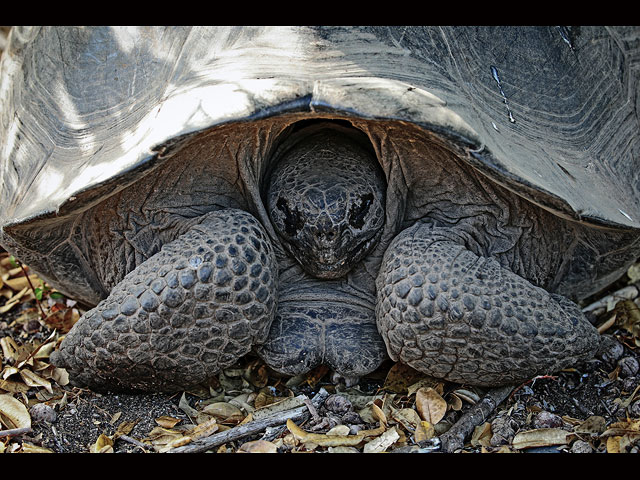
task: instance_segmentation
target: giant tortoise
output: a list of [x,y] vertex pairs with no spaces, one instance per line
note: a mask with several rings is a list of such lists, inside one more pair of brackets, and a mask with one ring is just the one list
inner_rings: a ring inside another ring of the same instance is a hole
[[616,279],[640,253],[640,128],[638,29],[592,27],[375,27],[135,28],[15,28],[2,61],[0,124],[1,170],[0,243],[58,289],[90,306],[50,359],[69,371],[74,383],[102,390],[171,391],[201,383],[252,351],[276,371],[292,376],[325,364],[349,383],[379,367],[387,357],[430,375],[456,382],[486,386],[514,383],[591,358],[598,347],[600,336],[575,303]]

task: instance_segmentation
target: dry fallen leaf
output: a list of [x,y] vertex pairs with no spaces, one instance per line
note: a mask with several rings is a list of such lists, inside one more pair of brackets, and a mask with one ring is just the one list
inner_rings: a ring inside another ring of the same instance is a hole
[[421,420],[418,414],[414,409],[410,408],[403,408],[398,410],[394,410],[392,413],[392,418],[403,426],[406,430],[411,431],[415,430],[417,426]]
[[488,422],[486,422],[481,425],[475,427],[472,435],[471,442],[471,446],[478,446],[489,447],[491,446],[490,442],[492,435],[491,424]]
[[364,440],[364,436],[360,435],[330,435],[314,433],[309,433],[300,428],[291,420],[287,420],[287,428],[297,440],[305,444],[310,443],[321,446],[331,447],[340,446],[354,446],[359,444]]
[[407,392],[409,386],[413,385],[420,379],[424,377],[425,375],[402,363],[397,363],[392,366],[388,372],[384,382],[383,390],[396,393],[403,393]]
[[22,442],[22,447],[20,451],[24,453],[55,453],[55,452],[45,447],[34,445],[26,442]]
[[52,371],[51,377],[58,385],[63,386],[69,384],[69,374],[65,369],[61,368],[55,367]]
[[518,449],[523,449],[537,447],[567,444],[567,438],[570,432],[557,428],[541,428],[517,433],[512,441],[512,447]]
[[459,411],[462,409],[463,403],[462,405],[462,400],[459,396],[452,392],[449,396],[449,405],[451,406],[452,410]]
[[606,449],[607,453],[625,453],[627,447],[631,445],[632,441],[628,436],[624,435],[622,436],[611,436],[607,438],[606,443]]
[[41,284],[41,280],[39,278],[36,274],[30,274],[27,279],[24,275],[13,278],[5,280],[4,284],[10,288],[15,291],[19,291],[25,288],[31,288],[29,282],[30,281],[32,285],[36,286]]
[[181,422],[181,419],[173,418],[175,417],[166,416],[162,416],[155,419],[155,422],[162,427],[170,429],[174,427],[176,425]]
[[31,428],[31,418],[25,405],[10,394],[2,394],[0,397],[0,420],[8,429],[21,428]]
[[105,434],[101,434],[93,445],[89,448],[90,453],[113,453],[113,439]]
[[245,416],[239,408],[227,402],[215,402],[204,407],[201,412],[214,417],[217,419],[218,423],[231,424],[236,424],[242,421]]
[[52,394],[53,392],[51,384],[49,381],[34,373],[28,369],[22,369],[19,373],[24,383],[30,387],[41,387],[45,388],[48,392]]
[[414,433],[414,440],[417,442],[421,442],[429,439],[435,437],[435,430],[432,424],[427,421],[421,421],[417,426]]
[[348,435],[350,432],[350,427],[346,425],[341,424],[335,426],[326,432],[326,435]]
[[276,445],[271,442],[263,440],[257,440],[251,441],[245,443],[238,449],[238,453],[277,453],[277,449]]
[[220,427],[217,422],[215,418],[211,418],[211,419],[207,421],[197,425],[193,428],[184,434],[194,440],[199,438],[206,437],[219,430]]
[[12,380],[8,380],[0,379],[0,390],[3,390],[9,393],[23,393],[28,391],[30,387],[29,387],[22,382]]
[[148,435],[148,439],[152,444],[154,449],[159,452],[165,452],[175,447],[185,445],[191,442],[191,437],[185,436],[183,432],[162,427],[155,427]]
[[416,409],[423,420],[427,421],[433,425],[436,425],[444,416],[447,410],[447,403],[435,389],[430,387],[421,387],[416,393]]
[[381,435],[365,444],[364,449],[363,448],[364,453],[379,453],[384,452],[398,440],[400,436],[395,427],[393,427],[386,431]]
[[364,440],[370,437],[375,437],[383,434],[386,430],[384,422],[387,417],[381,416],[382,410],[379,408],[373,410],[376,418],[380,423],[380,427],[369,430],[363,430],[354,435],[332,435],[313,433],[307,432],[298,426],[290,419],[286,423],[288,429],[295,439],[304,444],[310,444],[327,447],[348,446],[355,446],[359,444]]
[[630,420],[615,422],[610,425],[602,434],[602,436],[625,435],[629,435],[635,437],[640,436],[640,419],[636,420]]
[[138,422],[138,420],[134,420],[136,421],[124,421],[119,424],[113,437],[115,439],[123,435],[128,435],[133,429]]
[[589,416],[586,420],[575,427],[574,431],[577,433],[600,434],[605,430],[606,424],[605,418],[600,416]]

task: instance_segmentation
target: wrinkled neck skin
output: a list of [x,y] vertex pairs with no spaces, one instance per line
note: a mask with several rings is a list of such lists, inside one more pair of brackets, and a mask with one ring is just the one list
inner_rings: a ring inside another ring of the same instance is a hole
[[383,174],[374,155],[340,130],[323,129],[296,143],[281,156],[270,177],[267,195],[267,205],[270,218],[275,229],[287,250],[308,274],[321,279],[336,279],[344,277],[357,263],[365,257],[378,242],[384,223],[386,185]]

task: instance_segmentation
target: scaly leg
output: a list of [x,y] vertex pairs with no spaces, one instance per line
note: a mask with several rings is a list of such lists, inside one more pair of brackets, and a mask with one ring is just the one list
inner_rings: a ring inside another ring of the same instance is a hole
[[575,304],[561,296],[549,293],[503,267],[495,259],[480,257],[466,249],[451,231],[424,223],[418,223],[399,234],[387,250],[377,279],[378,299],[376,310],[378,326],[392,358],[433,376],[457,382],[488,386],[520,382],[543,372],[553,372],[594,355],[600,336]]
[[51,357],[53,364],[67,368],[74,383],[99,390],[168,391],[180,390],[206,380],[250,351],[252,346],[265,340],[274,315],[276,303],[277,266],[272,247],[262,227],[256,219],[244,211],[228,209],[206,214],[200,222],[129,273],[98,306],[86,313],[66,336],[59,349]]

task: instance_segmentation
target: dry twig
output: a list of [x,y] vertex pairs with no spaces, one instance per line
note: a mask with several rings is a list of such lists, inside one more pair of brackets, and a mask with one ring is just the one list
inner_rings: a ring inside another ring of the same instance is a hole
[[480,402],[474,405],[445,433],[440,438],[442,445],[442,451],[450,453],[463,447],[465,439],[471,434],[474,428],[486,419],[489,415],[501,402],[505,400],[512,390],[514,386],[506,386],[490,389]]
[[30,427],[22,427],[24,428],[19,428],[3,430],[0,430],[0,438],[3,437],[7,437],[18,436],[26,433],[30,433],[33,429]]
[[[309,417],[309,410],[307,404],[293,409],[275,413],[260,419],[252,421],[198,440],[189,444],[171,449],[168,453],[201,453],[228,442],[237,440],[260,432],[269,427],[286,424],[287,420],[300,421]],[[314,407],[319,407],[329,395],[323,388],[311,400]]]

